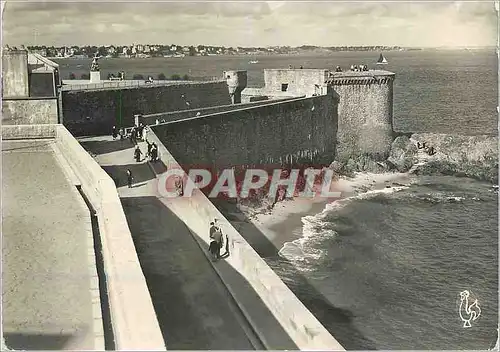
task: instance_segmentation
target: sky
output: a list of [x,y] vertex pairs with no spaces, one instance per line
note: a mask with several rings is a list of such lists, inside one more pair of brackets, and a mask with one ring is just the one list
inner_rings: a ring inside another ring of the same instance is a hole
[[196,45],[244,46],[248,47],[284,45],[292,46],[309,45],[325,46],[392,45],[420,47],[431,47],[496,46],[498,33],[497,14],[494,1],[458,2],[419,2],[395,1],[391,2],[369,1],[364,2],[324,1],[309,2],[283,1],[180,2],[155,2],[135,1],[121,2],[71,1],[48,2],[36,1],[24,2],[7,0],[3,14],[3,43],[11,45],[130,45],[134,43]]

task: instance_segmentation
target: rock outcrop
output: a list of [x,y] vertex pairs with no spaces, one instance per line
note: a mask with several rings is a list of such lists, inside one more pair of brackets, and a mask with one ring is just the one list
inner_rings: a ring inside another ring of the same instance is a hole
[[485,135],[471,136],[424,133],[412,134],[411,139],[415,144],[425,142],[427,146],[431,146],[435,148],[436,154],[428,158],[413,171],[417,174],[428,175],[450,175],[468,177],[491,182],[498,183],[498,137]]

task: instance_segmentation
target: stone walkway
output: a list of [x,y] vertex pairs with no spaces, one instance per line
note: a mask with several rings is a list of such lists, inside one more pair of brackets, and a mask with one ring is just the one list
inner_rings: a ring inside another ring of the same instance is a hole
[[[218,350],[254,350],[256,342],[246,321],[232,302],[232,298],[183,222],[168,209],[157,197],[155,177],[146,162],[136,163],[133,158],[133,147],[129,141],[113,141],[108,137],[81,139],[81,144],[88,150],[96,154],[96,159],[107,172],[115,179],[127,219],[164,337],[167,349]],[[132,189],[126,186],[126,169],[131,169],[135,179],[135,185]],[[141,143],[141,149],[145,152],[147,148],[145,143]]]
[[3,331],[7,346],[14,349],[37,350],[100,350],[104,348],[103,337],[97,337],[96,331],[102,331],[99,300],[94,307],[92,293],[92,283],[97,282],[91,270],[96,268],[91,256],[93,252],[92,233],[89,211],[76,188],[68,182],[52,148],[52,141],[9,142],[4,140],[2,147],[3,179],[2,185],[3,275],[2,289]]

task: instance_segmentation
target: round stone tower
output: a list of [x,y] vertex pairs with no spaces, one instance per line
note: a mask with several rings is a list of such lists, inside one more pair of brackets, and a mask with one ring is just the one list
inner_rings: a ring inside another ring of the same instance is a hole
[[229,91],[233,104],[241,103],[241,92],[246,88],[247,84],[247,71],[242,70],[238,71],[233,70],[229,71],[224,71],[223,75],[226,80],[228,85]]

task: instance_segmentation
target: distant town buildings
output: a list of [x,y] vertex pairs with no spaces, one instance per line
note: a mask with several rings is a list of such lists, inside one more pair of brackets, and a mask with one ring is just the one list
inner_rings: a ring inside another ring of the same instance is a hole
[[296,54],[304,52],[325,52],[348,51],[367,51],[420,50],[416,48],[402,48],[398,46],[349,46],[327,47],[308,46],[294,47],[285,46],[261,47],[226,47],[201,45],[195,46],[183,46],[175,44],[166,45],[154,44],[133,44],[126,46],[113,45],[101,46],[67,46],[63,47],[45,46],[28,46],[27,48],[32,52],[37,53],[45,57],[54,58],[72,58],[93,57],[97,52],[98,56],[111,58],[118,57],[128,58],[171,57],[200,56],[233,55],[237,55]]

